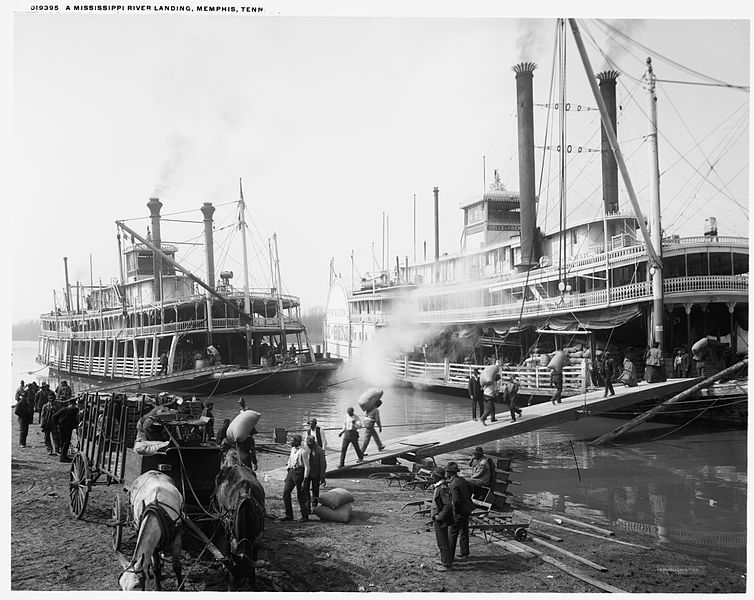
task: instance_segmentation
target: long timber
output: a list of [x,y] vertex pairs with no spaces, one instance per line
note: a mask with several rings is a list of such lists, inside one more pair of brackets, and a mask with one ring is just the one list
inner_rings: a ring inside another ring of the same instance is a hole
[[[637,387],[616,387],[614,396],[603,397],[604,391],[600,390],[566,398],[556,405],[546,402],[522,408],[524,415],[512,423],[503,404],[497,404],[497,421],[484,425],[479,421],[467,421],[391,440],[384,440],[385,450],[371,453],[360,464],[364,464],[401,457],[413,460],[452,452],[575,420],[585,414],[600,413],[625,407],[648,400],[660,398],[679,393],[698,383],[701,378],[690,379],[674,379],[657,383],[640,382]],[[344,468],[352,468],[357,465],[355,458],[346,461]],[[328,469],[328,474],[337,473],[340,469]],[[389,393],[382,401],[389,402]]]

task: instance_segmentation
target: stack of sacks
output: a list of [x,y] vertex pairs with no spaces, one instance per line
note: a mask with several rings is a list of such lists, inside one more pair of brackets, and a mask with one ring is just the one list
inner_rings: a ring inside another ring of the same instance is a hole
[[311,511],[322,520],[344,523],[349,522],[353,511],[351,504],[354,500],[353,496],[349,491],[342,488],[335,488],[319,494],[319,505]]
[[251,434],[252,429],[254,429],[260,418],[261,414],[252,410],[245,410],[237,415],[233,420],[228,427],[226,434],[227,439],[232,442],[244,442]]

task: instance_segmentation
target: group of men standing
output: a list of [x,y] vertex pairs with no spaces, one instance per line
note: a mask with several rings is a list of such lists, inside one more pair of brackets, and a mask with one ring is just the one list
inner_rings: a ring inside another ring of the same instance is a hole
[[[497,374],[495,381],[482,385],[478,368],[474,368],[468,382],[468,390],[469,396],[472,401],[472,420],[477,421],[477,411],[478,409],[482,424],[486,426],[486,420],[489,416],[491,422],[497,422],[495,401],[500,395],[497,385],[501,375]],[[517,405],[519,385],[517,377],[513,375],[509,382],[502,386],[503,403],[508,404],[508,409],[513,423],[522,415],[522,411]]]
[[317,425],[317,419],[311,419],[308,423],[305,446],[302,444],[303,438],[300,434],[293,435],[291,442],[291,450],[287,465],[287,472],[284,484],[283,497],[285,516],[280,520],[287,521],[293,520],[292,492],[295,488],[297,495],[297,499],[301,513],[300,522],[308,521],[313,508],[318,505],[320,485],[326,484],[325,475],[327,468],[325,452],[326,442],[323,430]]
[[449,462],[444,469],[439,467],[433,471],[432,476],[434,482],[434,489],[430,512],[437,543],[440,553],[437,570],[442,571],[450,570],[455,559],[457,545],[460,551],[458,559],[463,560],[469,557],[469,519],[474,507],[472,499],[470,483],[458,474],[460,470],[457,462]]
[[14,397],[16,401],[15,411],[19,424],[19,445],[23,448],[27,447],[27,442],[29,427],[34,421],[34,414],[38,413],[39,423],[44,436],[44,443],[50,456],[59,456],[60,462],[72,462],[68,456],[72,435],[79,423],[79,411],[71,388],[64,379],[53,393],[48,383],[44,382],[38,387],[35,382],[26,385],[22,379]]

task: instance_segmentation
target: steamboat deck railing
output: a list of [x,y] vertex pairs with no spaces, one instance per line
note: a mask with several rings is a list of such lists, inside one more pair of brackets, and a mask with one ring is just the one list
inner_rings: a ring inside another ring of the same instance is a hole
[[[636,283],[583,293],[569,293],[557,297],[526,301],[522,305],[521,301],[480,307],[437,309],[425,309],[417,312],[414,318],[418,322],[429,323],[470,322],[536,314],[568,313],[575,310],[592,309],[652,300],[652,286],[650,281],[641,281]],[[728,293],[738,296],[744,301],[748,298],[749,282],[749,275],[737,275],[723,276],[694,276],[665,279],[663,287],[666,295],[690,293],[702,294],[706,292],[715,294]],[[382,320],[376,315],[370,319],[377,322],[384,321],[390,322],[390,315],[383,315]]]
[[[486,365],[452,363],[447,360],[443,362],[410,361],[405,357],[388,361],[387,365],[389,371],[395,379],[406,382],[432,386],[466,389],[470,377],[474,368],[482,370]],[[502,391],[502,386],[510,381],[512,376],[516,376],[520,385],[519,394],[531,394],[540,395],[554,393],[554,388],[550,379],[550,370],[543,366],[538,367],[507,365],[500,367],[501,379],[497,388]],[[566,395],[573,395],[593,389],[588,372],[587,359],[581,359],[579,364],[565,366],[563,370],[563,390]]]
[[[115,338],[126,339],[195,331],[208,331],[207,322],[203,319],[194,319],[153,325],[137,326],[133,327],[89,330],[80,330],[81,324],[81,318],[58,322],[58,331],[47,329],[41,329],[40,336],[49,338],[71,340],[102,340]],[[212,330],[239,329],[244,327],[239,318],[212,319]],[[252,327],[258,329],[280,329],[280,317],[270,318],[260,317],[255,319]],[[300,329],[302,325],[297,319],[285,317],[284,321],[286,329],[292,331]]]

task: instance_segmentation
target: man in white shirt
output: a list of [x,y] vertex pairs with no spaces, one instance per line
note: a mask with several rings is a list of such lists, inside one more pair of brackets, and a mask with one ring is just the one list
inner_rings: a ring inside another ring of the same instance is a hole
[[283,498],[286,515],[280,520],[285,521],[293,521],[292,492],[295,487],[297,494],[297,499],[301,512],[300,521],[309,521],[309,513],[308,494],[303,485],[304,479],[310,477],[309,449],[302,445],[302,435],[294,434],[291,441],[291,451],[287,466],[287,475],[284,483]]
[[357,463],[363,462],[363,453],[358,443],[359,436],[358,429],[362,428],[362,423],[358,416],[354,414],[354,409],[349,406],[344,422],[343,428],[339,434],[343,439],[341,451],[339,468],[343,468],[346,454],[349,444],[353,445],[358,457]]

